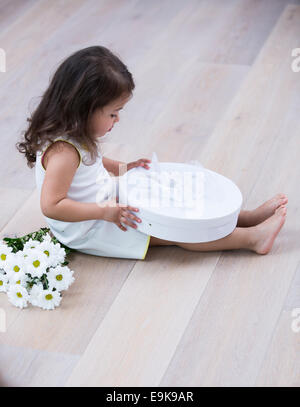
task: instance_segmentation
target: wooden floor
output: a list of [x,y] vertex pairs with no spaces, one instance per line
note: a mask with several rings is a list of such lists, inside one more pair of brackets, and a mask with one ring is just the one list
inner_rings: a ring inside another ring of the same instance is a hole
[[300,307],[300,120],[300,74],[292,71],[292,49],[300,47],[300,1],[296,0],[52,0],[1,0],[0,5],[0,47],[6,51],[7,71],[0,74],[0,116],[1,148],[0,152],[1,194],[0,221],[1,237],[28,233],[46,225],[40,211],[33,171],[14,147],[26,125],[26,119],[38,102],[58,64],[74,51],[92,45],[104,45],[119,55],[133,74],[136,84],[134,97],[122,112],[120,122],[111,134],[111,142],[104,146],[107,157],[128,161],[157,153],[159,160],[183,162],[198,160],[205,166],[232,179],[243,192],[244,208],[253,209],[280,191],[289,196],[287,220],[270,253],[262,257],[246,250],[203,253],[191,252],[175,246],[150,248],[144,261],[98,257],[77,253],[72,255],[70,266],[75,272],[76,281],[64,296],[60,308],[47,312],[32,307],[22,310],[9,305],[6,294],[0,294],[0,306],[6,313],[7,331],[0,334],[0,386],[300,386],[300,333],[292,330],[292,310]]

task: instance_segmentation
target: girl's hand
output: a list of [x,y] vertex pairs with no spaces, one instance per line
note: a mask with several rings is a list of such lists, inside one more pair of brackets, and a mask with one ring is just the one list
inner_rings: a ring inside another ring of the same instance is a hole
[[138,221],[136,222],[141,223],[141,221],[138,217],[128,211],[138,212],[140,210],[139,209],[128,205],[116,203],[115,202],[114,206],[106,208],[106,214],[104,220],[112,222],[116,224],[121,230],[125,231],[128,229],[122,225],[122,223],[126,224],[134,228],[135,229],[137,229],[137,226],[132,220]]
[[150,169],[150,168],[147,163],[151,163],[151,160],[144,158],[142,158],[136,161],[131,162],[127,164],[127,171],[128,171],[133,168],[141,166],[145,168],[146,169]]

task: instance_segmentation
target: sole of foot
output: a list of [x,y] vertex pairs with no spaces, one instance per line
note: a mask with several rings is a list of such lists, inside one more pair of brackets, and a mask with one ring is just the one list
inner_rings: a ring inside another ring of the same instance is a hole
[[252,227],[253,239],[253,243],[252,248],[256,253],[261,254],[265,254],[269,253],[278,234],[284,224],[286,217],[287,209],[285,205],[282,205],[276,209],[274,214],[260,224],[256,226]]

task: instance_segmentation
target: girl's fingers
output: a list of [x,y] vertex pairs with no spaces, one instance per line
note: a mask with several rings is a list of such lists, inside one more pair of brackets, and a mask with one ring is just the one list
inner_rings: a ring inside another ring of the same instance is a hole
[[127,208],[128,210],[122,209],[120,219],[121,221],[127,224],[135,229],[137,228],[137,225],[135,223],[131,222],[126,218],[128,218],[132,219],[141,224],[142,220],[133,214],[129,212],[129,210],[133,211],[139,211],[139,209],[134,207],[128,206]]
[[142,164],[141,162],[141,167],[142,165],[145,169],[149,169],[150,168],[148,164],[146,164],[152,162],[149,160],[143,160]]
[[127,227],[126,229],[121,223],[118,223],[117,226],[123,231],[127,231]]
[[128,205],[127,208],[128,210],[135,211],[135,212],[139,211],[139,209]]
[[121,222],[126,224],[134,228],[135,230],[137,227],[137,225],[135,223],[131,222],[126,218],[125,218],[123,215],[120,219]]
[[150,163],[152,161],[148,160],[144,160],[140,162],[140,165],[147,167],[149,167],[147,163]]
[[132,219],[140,223],[141,221],[139,218],[134,215],[129,213],[128,216]]
[[140,219],[136,216],[127,211],[126,211],[124,212],[123,212],[122,216],[131,218],[132,219],[140,223],[141,223],[141,219]]

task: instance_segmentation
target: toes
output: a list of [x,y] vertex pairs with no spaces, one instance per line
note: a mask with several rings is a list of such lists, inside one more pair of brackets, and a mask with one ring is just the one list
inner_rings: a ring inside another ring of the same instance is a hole
[[282,193],[278,193],[277,196],[276,194],[272,200],[275,204],[276,207],[277,205],[277,208],[288,203],[288,199],[286,195]]
[[286,205],[288,203],[288,199],[286,198],[282,198],[279,203],[279,205]]
[[279,206],[276,210],[275,213],[279,213],[281,215],[285,215],[287,211],[287,209],[285,205],[283,205]]
[[279,200],[281,200],[288,201],[288,200],[287,196],[283,193],[278,193],[275,197]]

